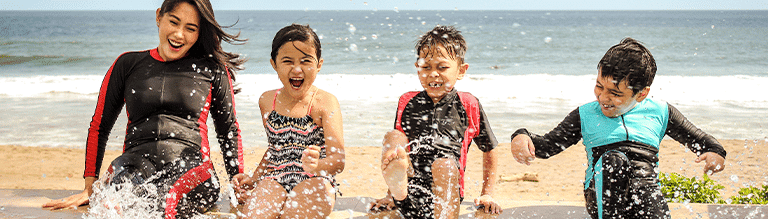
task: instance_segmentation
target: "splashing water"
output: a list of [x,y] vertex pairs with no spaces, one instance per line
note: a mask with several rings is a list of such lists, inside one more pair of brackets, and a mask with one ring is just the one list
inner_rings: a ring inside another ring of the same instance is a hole
[[[82,219],[104,219],[139,218],[163,218],[164,214],[163,207],[165,196],[159,194],[158,187],[151,182],[163,174],[160,172],[145,180],[145,183],[135,184],[129,180],[123,183],[110,183],[109,179],[113,178],[112,173],[108,173],[93,184],[94,193],[89,198],[90,206],[87,213],[82,215]],[[212,216],[201,214],[186,215],[193,219],[212,219]]]
[[[163,218],[163,212],[158,210],[161,203],[156,186],[149,183],[145,183],[136,185],[129,181],[117,184],[110,184],[102,180],[93,184],[94,194],[89,198],[90,206],[88,212],[81,217],[85,219],[110,218]],[[106,176],[101,179],[108,179],[112,176]]]
[[432,136],[422,136],[418,138],[420,139],[415,139],[407,144],[411,149],[412,150],[408,152],[408,156],[416,154],[423,151],[427,151],[434,150],[434,147],[431,145],[434,143],[434,139],[436,139]]
[[354,25],[350,24],[348,28],[348,31],[352,34],[354,34],[356,31],[356,27]]

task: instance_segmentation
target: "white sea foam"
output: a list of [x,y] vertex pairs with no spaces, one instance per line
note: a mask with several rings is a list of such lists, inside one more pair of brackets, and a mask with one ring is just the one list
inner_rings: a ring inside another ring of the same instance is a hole
[[[547,100],[561,102],[585,103],[594,99],[592,91],[597,75],[582,75],[578,76],[538,74],[532,75],[469,75],[457,83],[458,90],[472,93],[482,101],[496,101],[512,103]],[[652,97],[680,104],[711,104],[718,101],[745,105],[751,107],[767,107],[768,97],[764,85],[768,83],[768,77],[748,76],[660,76],[656,77],[651,92]],[[340,101],[373,102],[391,102],[407,91],[422,90],[416,75],[399,73],[388,75],[370,75],[320,74],[314,84],[318,87],[335,95]],[[7,77],[0,78],[0,95],[8,97],[51,97],[51,94],[72,94],[71,98],[83,98],[96,99],[104,76],[89,75],[87,76],[53,76]],[[238,101],[256,101],[262,92],[282,87],[274,74],[242,74],[237,77],[239,86],[243,92],[237,96]]]
[[[103,76],[36,76],[32,77],[0,77],[0,105],[4,110],[0,112],[0,144],[11,144],[37,146],[79,146],[85,142],[86,132],[92,115]],[[470,92],[478,98],[490,120],[495,134],[501,139],[522,126],[537,133],[549,131],[571,111],[580,105],[594,100],[593,91],[596,75],[575,76],[538,74],[534,75],[469,75],[457,83],[457,90]],[[672,103],[686,115],[695,125],[718,138],[759,139],[766,135],[765,123],[760,121],[761,115],[768,115],[768,98],[764,84],[768,84],[768,77],[748,76],[660,76],[656,77],[651,92],[652,97]],[[384,133],[393,128],[394,115],[397,101],[400,95],[408,91],[422,90],[415,73],[382,75],[320,74],[314,84],[338,97],[344,119],[345,141],[348,146],[378,145]],[[237,77],[242,93],[236,95],[237,111],[245,146],[265,146],[266,139],[258,110],[258,99],[264,91],[280,88],[281,84],[275,74],[242,74]],[[121,115],[114,127],[109,142],[109,148],[121,149],[125,131],[125,115]],[[211,129],[209,141],[216,143],[215,132]]]

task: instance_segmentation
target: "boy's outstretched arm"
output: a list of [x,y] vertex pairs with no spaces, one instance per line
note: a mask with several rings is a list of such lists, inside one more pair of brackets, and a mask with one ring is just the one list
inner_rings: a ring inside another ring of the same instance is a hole
[[476,198],[474,201],[476,206],[483,205],[484,207],[484,212],[491,214],[499,214],[503,211],[501,207],[495,201],[492,196],[493,196],[494,189],[496,182],[495,177],[496,179],[497,160],[497,156],[495,150],[491,150],[483,153],[483,178],[484,182],[480,197]]
[[545,159],[555,155],[561,152],[580,141],[582,137],[581,132],[581,127],[579,111],[578,108],[568,114],[554,129],[542,136],[530,133],[524,128],[518,129],[511,137],[511,150],[515,159],[522,164],[530,165],[530,162],[536,157]]
[[708,174],[716,173],[722,171],[724,168],[724,161],[727,153],[721,144],[712,136],[706,133],[692,124],[682,113],[670,104],[668,104],[669,112],[669,117],[667,127],[666,134],[683,145],[687,146],[690,150],[698,155],[696,162],[699,163],[705,160],[704,172]]

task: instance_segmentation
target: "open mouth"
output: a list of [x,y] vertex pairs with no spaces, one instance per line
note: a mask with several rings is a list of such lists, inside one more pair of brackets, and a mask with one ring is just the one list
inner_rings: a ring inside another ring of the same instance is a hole
[[291,78],[290,77],[289,82],[293,88],[299,88],[303,84],[304,80],[303,78],[299,78],[293,79],[295,78]]
[[439,88],[443,86],[443,83],[435,82],[430,82],[428,85],[429,87],[434,88]]
[[175,41],[169,39],[168,41],[171,47],[175,49],[179,49],[185,44],[175,42]]

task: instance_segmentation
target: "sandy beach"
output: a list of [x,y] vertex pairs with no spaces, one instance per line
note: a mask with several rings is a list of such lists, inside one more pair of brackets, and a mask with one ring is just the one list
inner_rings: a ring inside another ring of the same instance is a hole
[[[501,143],[497,149],[499,157],[498,175],[494,180],[498,181],[493,197],[506,209],[515,206],[550,204],[565,204],[573,206],[583,206],[582,183],[586,162],[584,146],[580,144],[573,146],[564,152],[547,160],[537,159],[529,166],[519,164],[510,156],[509,143]],[[82,172],[84,164],[84,150],[6,145],[0,147],[0,157],[3,161],[0,167],[0,189],[15,190],[81,190],[83,186]],[[710,177],[725,188],[721,190],[721,197],[727,198],[737,194],[739,188],[751,185],[762,185],[768,182],[768,172],[764,170],[768,161],[768,142],[764,139],[757,140],[719,140],[728,152],[725,170]],[[380,146],[346,147],[346,169],[336,177],[341,186],[342,197],[377,198],[383,197],[386,192],[386,186],[383,181],[379,164],[380,154]],[[696,156],[678,143],[670,140],[665,140],[661,145],[660,160],[661,173],[677,172],[688,177],[703,175],[703,164],[694,163]],[[482,182],[481,152],[473,146],[469,153],[466,176],[466,184],[465,203],[470,202],[479,195]],[[246,171],[252,172],[266,148],[249,148],[245,153]],[[499,180],[524,174],[537,174],[539,182]],[[226,176],[221,165],[221,156],[214,150],[214,161],[220,177]],[[104,167],[121,152],[108,150],[104,159]],[[28,207],[44,203],[47,198],[39,198],[32,200],[26,200]],[[352,215],[345,212],[334,212],[335,218],[347,218]],[[12,202],[14,197],[3,193],[2,198],[7,202]],[[13,205],[0,202],[5,206]]]

